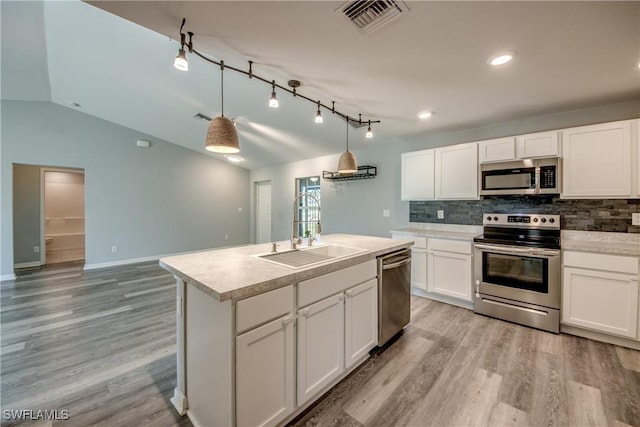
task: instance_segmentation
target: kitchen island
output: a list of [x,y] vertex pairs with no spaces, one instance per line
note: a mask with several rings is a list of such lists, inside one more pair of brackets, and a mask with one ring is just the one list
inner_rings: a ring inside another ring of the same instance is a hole
[[[344,234],[322,236],[322,242],[311,251],[304,247],[300,251],[328,254],[329,258],[296,268],[258,257],[272,252],[272,244],[251,245],[162,258],[159,265],[174,274],[177,284],[177,386],[171,401],[181,415],[187,414],[195,426],[213,426],[279,424],[293,418],[367,359],[369,350],[377,345],[377,272],[376,257],[409,247],[413,241]],[[289,241],[278,242],[277,252],[288,252]]]

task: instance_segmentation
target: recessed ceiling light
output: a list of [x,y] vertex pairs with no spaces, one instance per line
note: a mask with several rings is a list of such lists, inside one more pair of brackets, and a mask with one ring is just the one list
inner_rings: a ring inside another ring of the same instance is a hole
[[487,61],[487,63],[493,66],[496,66],[505,64],[509,62],[515,57],[516,53],[515,51],[504,51],[490,57]]
[[416,115],[421,119],[424,120],[429,118],[434,114],[433,111],[427,110],[425,110],[420,112]]
[[244,158],[238,155],[227,155],[225,156],[227,160],[234,163],[238,163],[244,161]]

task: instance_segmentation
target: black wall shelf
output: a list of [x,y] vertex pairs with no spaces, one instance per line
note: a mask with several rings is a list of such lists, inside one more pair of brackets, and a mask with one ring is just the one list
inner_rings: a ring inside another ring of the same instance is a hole
[[345,174],[337,172],[323,171],[323,179],[327,180],[336,181],[342,181],[357,180],[375,178],[377,175],[377,167],[366,165],[364,166],[359,166],[357,172],[349,174]]

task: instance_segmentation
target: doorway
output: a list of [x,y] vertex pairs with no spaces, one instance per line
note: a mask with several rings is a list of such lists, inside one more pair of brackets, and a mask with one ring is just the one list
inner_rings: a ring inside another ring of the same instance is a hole
[[81,261],[85,259],[85,210],[84,187],[84,170],[78,170],[42,168],[42,197],[43,201],[42,234],[41,243],[44,239],[44,258],[41,263],[45,265],[75,261]]
[[272,191],[271,181],[255,182],[256,214],[256,243],[264,243],[271,242],[271,216],[272,212],[271,205],[271,189]]

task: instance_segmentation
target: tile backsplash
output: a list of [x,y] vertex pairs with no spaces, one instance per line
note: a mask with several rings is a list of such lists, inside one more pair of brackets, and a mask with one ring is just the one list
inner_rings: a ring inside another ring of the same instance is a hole
[[[590,200],[586,199],[574,200],[561,199],[557,196],[486,196],[480,200],[458,201],[410,201],[410,222],[439,223],[473,225],[482,225],[482,214],[487,212],[496,213],[525,213],[556,214],[561,215],[561,228],[567,230],[640,233],[640,226],[631,225],[632,213],[640,213],[640,199],[610,199]],[[437,220],[437,210],[444,210],[444,220]]]

